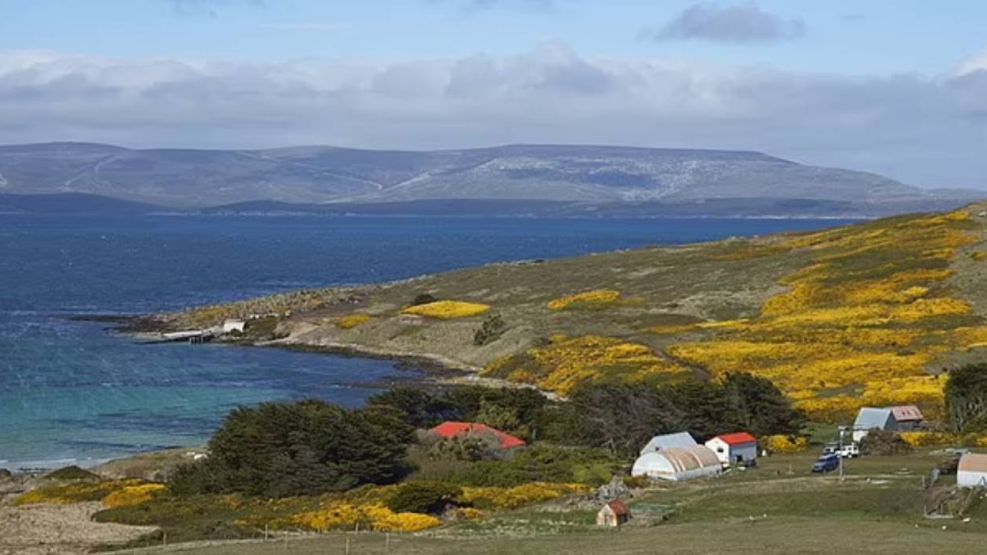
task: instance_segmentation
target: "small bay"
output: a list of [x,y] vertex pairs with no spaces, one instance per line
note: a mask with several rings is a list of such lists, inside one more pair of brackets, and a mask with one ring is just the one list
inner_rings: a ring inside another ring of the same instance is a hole
[[235,300],[295,289],[389,281],[499,261],[557,258],[611,250],[823,228],[847,223],[839,220],[673,219],[608,220],[598,219],[292,217],[288,216],[162,216],[120,217],[7,215],[0,215],[0,467],[15,468],[87,464],[149,450],[203,443],[230,408],[266,401],[318,397],[353,408],[382,386],[419,375],[392,362],[281,350],[210,345],[138,345],[132,338],[113,333],[105,323],[73,320],[78,315],[133,315]]

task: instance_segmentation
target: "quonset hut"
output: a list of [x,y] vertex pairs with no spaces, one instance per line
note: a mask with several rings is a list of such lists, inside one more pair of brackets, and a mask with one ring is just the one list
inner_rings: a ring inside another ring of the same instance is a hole
[[722,465],[717,456],[712,450],[705,446],[696,445],[687,447],[675,447],[644,453],[635,461],[631,472],[632,476],[643,476],[648,478],[675,481],[684,481],[702,477],[719,475],[722,471]]

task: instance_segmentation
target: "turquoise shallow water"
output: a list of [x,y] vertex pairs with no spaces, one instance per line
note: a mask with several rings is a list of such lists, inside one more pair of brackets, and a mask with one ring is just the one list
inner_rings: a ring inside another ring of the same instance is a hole
[[76,314],[136,314],[231,300],[298,288],[385,281],[497,261],[568,256],[608,250],[826,227],[843,223],[830,220],[583,220],[156,216],[136,218],[56,217],[0,215],[0,467],[12,468],[85,464],[143,451],[204,442],[230,408],[269,400],[319,397],[348,406],[359,406],[377,387],[398,380],[415,379],[416,372],[398,369],[390,362],[263,349],[216,346],[142,345],[107,331],[105,324],[69,320]]

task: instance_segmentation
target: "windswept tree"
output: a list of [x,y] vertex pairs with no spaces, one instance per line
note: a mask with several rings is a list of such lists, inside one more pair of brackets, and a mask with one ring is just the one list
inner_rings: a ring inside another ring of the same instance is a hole
[[982,363],[963,366],[951,371],[944,391],[946,408],[950,426],[954,432],[963,433],[981,432],[987,429],[987,364]]
[[734,373],[727,376],[722,383],[728,406],[738,419],[738,427],[758,437],[775,434],[788,435],[798,434],[805,423],[805,415],[800,411],[793,408],[790,401],[770,380],[745,373]]
[[402,421],[398,411],[382,407],[351,411],[317,400],[296,403],[267,403],[254,407],[243,407],[233,410],[209,442],[209,458],[179,468],[171,480],[172,490],[180,494],[211,493],[237,493],[270,497],[279,497],[344,490],[366,483],[393,483],[409,471],[406,459],[407,447],[413,439],[413,429]]

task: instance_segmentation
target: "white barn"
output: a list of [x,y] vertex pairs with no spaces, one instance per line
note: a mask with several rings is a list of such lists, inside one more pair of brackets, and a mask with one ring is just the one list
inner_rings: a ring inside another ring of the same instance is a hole
[[727,465],[734,464],[747,463],[756,459],[757,455],[757,439],[749,433],[743,432],[727,434],[714,437],[704,444],[715,453],[720,462]]
[[957,471],[957,485],[961,487],[987,487],[987,454],[983,454],[965,453],[960,459]]
[[652,452],[658,452],[670,448],[685,448],[697,446],[698,444],[694,438],[687,432],[678,432],[678,433],[659,435],[653,437],[640,451],[640,455]]
[[673,447],[643,454],[636,460],[632,468],[631,475],[671,481],[684,481],[702,477],[719,475],[722,471],[722,465],[714,452],[706,446],[696,445],[689,447],[681,448]]

